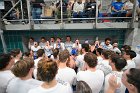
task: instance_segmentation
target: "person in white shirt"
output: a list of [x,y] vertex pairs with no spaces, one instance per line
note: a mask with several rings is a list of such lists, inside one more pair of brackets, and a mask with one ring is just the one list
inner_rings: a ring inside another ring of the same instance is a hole
[[58,58],[59,50],[60,49],[56,48],[52,50],[53,52],[50,58],[54,61],[56,61],[56,63],[59,59]]
[[50,40],[50,45],[53,46],[54,49],[55,40],[55,37],[51,37]]
[[102,56],[101,56],[103,49],[101,48],[97,48],[96,51],[97,58],[98,60],[98,64],[100,64],[103,60]]
[[42,48],[38,45],[38,42],[34,42],[34,46],[31,47],[31,49],[33,52],[34,61],[36,58],[37,60],[37,51]]
[[121,54],[121,52],[119,48],[118,47],[118,43],[116,42],[113,43],[113,49],[111,50],[118,54]]
[[77,51],[80,52],[81,50],[81,45],[78,39],[76,39],[75,42],[72,47],[75,49],[79,50]]
[[30,37],[28,44],[28,49],[31,49],[32,46],[34,46],[34,38],[32,37]]
[[56,43],[54,45],[54,49],[56,48],[60,49],[58,50],[61,51],[65,49],[64,43],[62,41],[61,43],[61,38],[57,37]]
[[111,51],[107,50],[103,50],[101,56],[102,54],[103,61],[99,62],[101,63],[97,65],[97,69],[99,69],[103,71],[105,76],[113,71],[112,70],[112,69],[110,65],[109,64],[109,56],[111,55]]
[[45,37],[41,37],[41,39],[39,45],[41,48],[41,49],[45,49],[44,48],[46,45],[46,41]]
[[43,61],[39,63],[38,70],[38,74],[40,75],[38,75],[40,78],[44,83],[38,87],[30,90],[28,93],[73,93],[69,83],[68,83],[61,81],[56,82],[58,81],[56,80],[55,77],[57,73],[58,67],[57,68],[57,63],[49,59],[47,60],[41,60]]
[[140,68],[140,54],[138,53],[137,53],[135,58],[133,59],[136,65],[136,68]]
[[136,57],[136,53],[132,50],[127,50],[129,51],[125,51],[123,57],[127,60],[127,64],[124,69],[124,70],[132,68],[135,68],[136,66],[135,62],[133,61],[135,60],[131,60]]
[[45,55],[50,58],[52,54],[52,52],[53,46],[51,46],[49,41],[46,41],[46,46],[44,47]]
[[37,79],[37,73],[38,63],[41,59],[45,58],[45,54],[44,49],[39,49],[37,52],[37,56],[38,58],[34,60],[34,68],[35,66],[33,74],[35,79]]
[[90,53],[86,53],[84,57],[85,63],[86,61],[86,66],[87,70],[85,71],[79,71],[77,74],[77,81],[81,81],[81,80],[86,82],[90,87],[92,89],[92,93],[99,93],[100,92],[103,85],[104,79],[104,75],[103,71],[99,70],[96,69],[97,61],[97,56],[92,53],[88,52]]
[[11,57],[12,55],[15,61],[15,63],[20,60],[21,56],[22,58],[22,53],[20,49],[14,49],[10,51],[11,55]]
[[65,45],[65,50],[66,48],[69,52],[70,54],[72,50],[73,42],[71,41],[71,37],[70,36],[66,36],[66,41],[64,45]]
[[78,55],[76,58],[76,62],[75,60],[76,64],[77,68],[78,66],[78,71],[83,70],[85,70],[85,66],[84,55],[89,52],[89,44],[82,44],[82,55]]
[[127,63],[125,59],[115,54],[116,55],[111,55],[110,60],[110,65],[112,68],[112,72],[108,74],[105,78],[104,89],[104,93],[106,93],[109,86],[109,82],[108,82],[110,77],[113,75],[117,78],[117,83],[118,81],[121,85],[120,88],[116,89],[117,90],[113,93],[125,93],[126,87],[122,84],[121,80],[123,72],[122,70],[126,65]]
[[34,88],[42,84],[42,82],[34,79],[32,79],[32,75],[34,68],[34,63],[33,59],[27,58],[22,60],[17,61],[17,63],[15,63],[11,70],[12,72],[17,78],[11,80],[8,85],[7,88],[6,93],[28,93],[28,91],[32,88]]
[[104,43],[103,41],[100,45],[103,49],[110,50],[112,50],[113,46],[110,44],[111,40],[110,38],[106,38]]
[[75,73],[74,69],[67,67],[67,64],[70,57],[69,51],[67,50],[65,50],[59,53],[59,60],[58,69],[59,67],[58,72],[56,76],[56,80],[63,80],[61,81],[69,82],[71,86],[72,85],[75,85],[76,81],[76,71]]
[[0,54],[0,93],[6,93],[7,86],[10,81],[15,77],[13,73],[12,75],[12,72],[10,70],[13,65],[15,62],[14,63],[14,58],[12,58],[10,54]]
[[130,0],[126,0],[124,4],[124,9],[126,12],[126,17],[131,17],[132,16],[133,8],[133,2]]

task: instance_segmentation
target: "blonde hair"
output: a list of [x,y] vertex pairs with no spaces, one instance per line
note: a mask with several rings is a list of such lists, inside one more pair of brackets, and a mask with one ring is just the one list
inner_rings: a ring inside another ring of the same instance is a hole
[[34,67],[34,63],[33,59],[29,58],[25,58],[25,59],[17,61],[14,65],[11,70],[13,74],[17,77],[23,77],[27,76],[30,70],[30,69]]

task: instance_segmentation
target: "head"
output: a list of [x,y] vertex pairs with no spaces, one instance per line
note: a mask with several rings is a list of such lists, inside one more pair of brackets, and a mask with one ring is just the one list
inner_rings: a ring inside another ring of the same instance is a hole
[[56,40],[58,44],[59,43],[61,42],[61,38],[59,37],[58,36]]
[[55,38],[53,37],[51,37],[50,40],[50,42],[55,42]]
[[34,60],[30,58],[25,58],[25,59],[17,61],[14,65],[11,70],[13,74],[17,77],[22,78],[27,76],[30,75],[31,77],[34,69]]
[[47,42],[46,41],[45,37],[41,37],[41,42],[43,43]]
[[122,70],[127,64],[126,60],[118,55],[116,54],[110,56],[110,60],[109,63],[112,68],[112,70],[122,71]]
[[42,81],[49,83],[53,80],[54,80],[58,70],[57,63],[53,61],[50,59],[46,60],[47,59],[41,60],[40,61],[38,64],[38,70],[37,68],[38,72],[37,71],[38,75]]
[[49,46],[50,44],[50,42],[48,41],[46,41],[46,46]]
[[136,57],[136,53],[132,50],[127,50],[129,51],[125,51],[123,55],[123,56],[126,60],[129,59],[134,59],[132,58]]
[[121,47],[121,51],[126,51],[131,50],[131,47],[128,45],[124,45]]
[[66,63],[68,60],[70,56],[69,51],[67,50],[63,50],[65,51],[61,51],[59,54],[59,61],[62,63]]
[[95,68],[97,64],[97,56],[90,52],[88,53],[86,53],[84,57],[84,61],[86,62],[87,66],[91,68]]
[[101,56],[102,54],[103,59],[104,59],[108,60],[111,53],[109,50],[103,50]]
[[38,45],[38,42],[34,42],[34,47],[38,47],[39,43]]
[[20,58],[22,57],[22,53],[20,49],[14,49],[10,51],[11,55],[15,58],[21,59]]
[[111,43],[111,39],[110,38],[106,38],[105,40],[105,44],[108,45]]
[[13,65],[14,63],[14,60],[10,54],[0,54],[0,71],[3,70],[8,69],[8,65],[9,66],[9,70]]
[[76,93],[92,93],[92,90],[89,86],[85,81],[78,81],[76,85]]
[[140,69],[132,68],[127,70],[123,73],[122,78],[122,82],[126,87],[129,91],[131,93],[131,92],[136,93],[140,93]]
[[66,36],[66,41],[69,41],[67,42],[71,41],[71,36]]
[[45,56],[45,52],[44,49],[39,49],[37,52],[37,56],[40,57],[44,57]]
[[82,43],[82,52],[89,52],[89,44],[84,43],[83,45]]
[[113,42],[113,47],[118,47],[118,42]]
[[101,56],[103,49],[101,48],[97,48],[96,51],[97,56]]
[[30,52],[24,52],[23,55],[23,59],[26,58],[30,57],[31,56]]
[[52,50],[53,52],[54,59],[55,57],[56,59],[59,53],[59,49],[57,48],[56,48]]
[[34,42],[34,38],[32,37],[30,37],[29,40],[30,43],[33,43]]

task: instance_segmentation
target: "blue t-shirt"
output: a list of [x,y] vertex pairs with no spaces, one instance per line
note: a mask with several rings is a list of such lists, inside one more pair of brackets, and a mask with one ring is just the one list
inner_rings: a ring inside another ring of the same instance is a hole
[[114,6],[114,9],[118,11],[121,10],[124,4],[123,2],[113,2],[112,5],[113,8]]

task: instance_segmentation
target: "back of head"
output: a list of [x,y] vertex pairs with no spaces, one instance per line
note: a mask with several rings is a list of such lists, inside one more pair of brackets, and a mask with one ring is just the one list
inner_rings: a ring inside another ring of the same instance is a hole
[[99,54],[100,56],[102,53],[103,49],[101,48],[97,48],[96,50]]
[[59,53],[59,49],[58,48],[54,48],[56,49],[53,49],[53,54],[54,58],[58,58],[57,57]]
[[31,68],[34,68],[34,63],[33,59],[29,58],[25,58],[25,59],[17,61],[14,65],[11,70],[13,74],[17,77],[26,77],[28,74]]
[[86,53],[84,57],[84,61],[86,62],[88,66],[92,68],[96,67],[97,63],[97,56],[94,54],[90,52],[88,53]]
[[109,59],[109,57],[111,53],[109,50],[104,50],[103,49],[102,54],[105,59]]
[[11,55],[9,54],[0,54],[0,70],[2,70],[7,67],[11,59]]
[[40,57],[42,57],[45,52],[44,49],[39,49],[37,52],[37,56]]
[[48,59],[43,59],[45,60],[40,60],[40,62],[38,64],[38,70],[37,68],[38,72],[37,72],[39,77],[41,80],[49,83],[50,82],[54,79],[57,73],[58,67],[57,68],[57,63],[53,61],[50,59],[46,60]]
[[105,43],[107,41],[111,41],[111,39],[109,38],[105,38]]
[[138,92],[139,93],[140,93],[140,69],[132,68],[128,70],[130,71],[128,72],[130,73],[126,74],[127,78],[127,82],[134,85],[136,88]]
[[86,82],[82,81],[78,81],[76,85],[76,93],[92,93],[92,90]]
[[63,50],[65,51],[61,51],[59,54],[59,61],[63,63],[67,61],[70,56],[69,51],[67,50]]
[[117,54],[115,55],[111,55],[110,59],[113,64],[114,62],[115,68],[118,70],[116,71],[121,71],[127,64],[126,60],[118,55]]
[[10,52],[13,57],[16,57],[19,53],[20,55],[20,49],[14,49],[10,51]]
[[89,52],[89,44],[85,43],[83,44],[82,45],[82,49],[86,50],[85,51],[85,52]]

